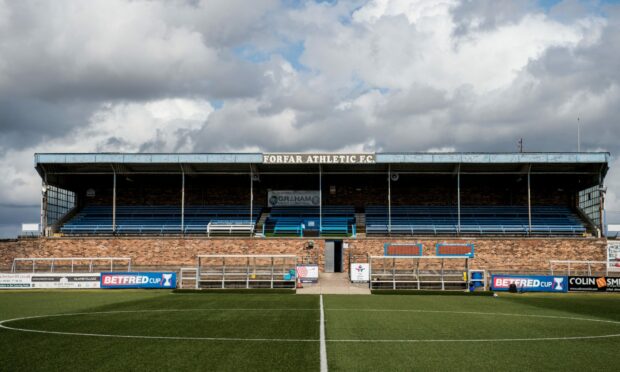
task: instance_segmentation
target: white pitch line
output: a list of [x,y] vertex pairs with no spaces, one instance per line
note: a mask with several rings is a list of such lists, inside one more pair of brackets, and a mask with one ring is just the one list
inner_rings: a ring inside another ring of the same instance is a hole
[[327,354],[326,347],[325,327],[324,318],[324,313],[323,298],[321,293],[320,298],[320,372],[328,372]]
[[[460,342],[518,342],[541,341],[586,340],[620,337],[620,334],[573,336],[557,337],[523,338],[481,339],[333,339],[327,340],[325,336],[325,320],[322,294],[320,300],[320,339],[249,338],[199,337],[173,336],[123,335],[87,333],[37,330],[24,328],[10,327],[6,323],[25,320],[69,316],[117,314],[123,313],[162,312],[211,311],[231,311],[282,310],[289,311],[293,310],[310,311],[316,311],[317,309],[306,309],[302,308],[294,309],[278,309],[258,308],[254,309],[214,308],[176,309],[128,310],[123,310],[100,312],[90,312],[57,314],[32,316],[1,320],[0,329],[32,333],[115,338],[146,339],[196,340],[209,341],[264,342],[320,342],[321,372],[327,372],[327,363],[326,342],[357,343],[437,343]],[[552,318],[579,321],[601,322],[605,323],[620,324],[618,321],[572,317],[505,313],[442,311],[407,309],[399,310],[377,309],[326,309],[330,311],[368,311],[387,312],[391,311],[400,312],[469,314],[470,315],[493,315],[544,318]]]

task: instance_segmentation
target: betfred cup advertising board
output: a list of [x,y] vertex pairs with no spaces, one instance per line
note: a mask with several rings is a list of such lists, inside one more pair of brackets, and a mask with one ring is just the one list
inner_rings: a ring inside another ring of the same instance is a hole
[[176,273],[172,272],[105,272],[101,274],[101,288],[111,289],[116,288],[120,289],[133,288],[164,289],[172,289],[176,288]]
[[494,291],[508,291],[511,284],[515,285],[519,291],[538,292],[567,292],[568,288],[568,278],[564,276],[540,276],[518,275],[493,275],[491,281],[491,289]]
[[603,292],[620,292],[620,277],[590,276],[568,276],[568,290],[578,292],[582,291]]

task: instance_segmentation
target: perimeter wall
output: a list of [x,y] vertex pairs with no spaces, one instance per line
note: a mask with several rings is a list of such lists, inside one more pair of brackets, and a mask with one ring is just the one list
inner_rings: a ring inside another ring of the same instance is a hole
[[[256,238],[185,238],[151,237],[147,238],[43,238],[0,241],[0,270],[7,270],[15,257],[104,257],[108,256],[131,257],[134,267],[145,266],[158,266],[170,268],[195,265],[196,256],[200,254],[294,254],[300,256],[318,256],[320,266],[323,271],[323,252],[325,244],[325,239],[277,238],[262,239]],[[583,238],[509,239],[504,238],[436,239],[431,238],[413,239],[391,239],[383,238],[342,239],[348,246],[344,251],[344,265],[347,270],[348,255],[383,255],[383,246],[385,242],[402,243],[423,243],[425,255],[434,255],[435,243],[442,242],[475,243],[475,258],[470,261],[472,267],[498,271],[504,270],[545,271],[549,269],[549,260],[606,260],[606,239]],[[312,240],[314,248],[308,248]]]

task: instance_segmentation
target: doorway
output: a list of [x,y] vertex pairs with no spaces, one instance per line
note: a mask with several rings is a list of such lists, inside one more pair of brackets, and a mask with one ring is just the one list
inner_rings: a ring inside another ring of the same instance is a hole
[[325,273],[339,273],[343,272],[343,248],[342,240],[329,240],[325,242]]

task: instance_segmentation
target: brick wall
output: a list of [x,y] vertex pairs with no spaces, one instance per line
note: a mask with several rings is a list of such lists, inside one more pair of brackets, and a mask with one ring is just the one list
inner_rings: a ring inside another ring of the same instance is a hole
[[[14,257],[92,257],[114,256],[131,257],[135,266],[181,266],[194,265],[196,254],[294,254],[301,256],[319,254],[319,263],[323,265],[324,240],[287,238],[261,239],[235,238],[230,239],[218,238],[207,239],[201,238],[85,238],[48,238],[44,239],[28,239],[0,242],[0,269],[9,268]],[[602,239],[486,239],[447,239],[448,242],[471,242],[475,243],[476,257],[471,262],[472,267],[497,270],[548,270],[548,259],[569,260],[606,260],[606,241]],[[366,238],[344,240],[350,247],[345,252],[345,264],[349,253],[353,255],[383,255],[383,243],[388,242],[419,242],[424,244],[426,255],[434,254],[434,244],[447,240],[427,239],[408,239]],[[308,240],[313,240],[315,249],[307,250]]]

